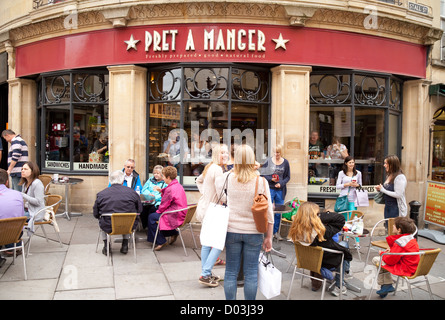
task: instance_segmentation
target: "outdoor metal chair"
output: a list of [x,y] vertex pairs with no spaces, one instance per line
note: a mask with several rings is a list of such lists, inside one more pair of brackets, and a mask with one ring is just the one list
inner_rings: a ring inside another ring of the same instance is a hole
[[[57,236],[61,247],[64,247],[60,237],[60,231],[57,224],[56,220],[55,215],[62,200],[62,196],[58,195],[46,195],[46,206],[37,212],[36,216],[40,215],[43,212],[47,212],[49,216],[47,217],[48,219],[40,221],[35,221],[34,224],[36,230],[39,225],[41,227],[47,242],[49,241],[47,234],[44,228],[44,225],[52,225]],[[31,243],[33,237],[35,233],[34,231],[29,237],[27,241],[27,251],[26,255],[28,256],[30,251]]]
[[383,222],[387,222],[387,228],[386,235],[393,235],[393,232],[394,218],[386,218],[388,219],[383,219],[377,222],[372,229],[370,235],[369,246],[368,248],[364,266],[366,266],[369,258],[370,252],[373,248],[374,247],[378,247],[377,251],[381,249],[385,250],[389,249],[389,245],[387,243],[386,239],[378,240],[373,240],[375,230],[379,225],[385,223]]
[[21,241],[21,237],[27,217],[23,216],[19,217],[0,219],[0,247],[9,244],[14,244],[14,248],[6,248],[0,249],[0,252],[12,250],[14,251],[12,264],[14,264],[17,252],[16,253],[17,249],[22,249],[22,254],[24,273],[25,280],[27,280],[26,261],[24,251],[24,245],[22,240],[21,245],[16,245]]
[[44,193],[45,195],[49,195],[49,189],[51,184],[52,178],[50,175],[39,175],[39,180],[41,180],[44,186]]
[[[137,263],[136,247],[135,242],[135,229],[133,229],[134,224],[137,214],[138,213],[107,213],[100,216],[111,217],[112,231],[111,233],[106,233],[107,237],[107,254],[108,264],[111,265],[111,257],[110,253],[111,249],[111,236],[116,235],[121,235],[130,234],[132,242],[134,254],[135,263]],[[99,233],[97,240],[96,253],[98,248],[100,236],[102,230],[100,228]]]
[[[397,279],[394,295],[396,294],[400,278],[405,279],[407,283],[410,297],[413,301],[412,285],[425,281],[427,285],[428,292],[431,300],[433,300],[433,297],[429,281],[427,276],[433,265],[437,257],[441,250],[440,247],[436,249],[419,249],[419,252],[399,253],[384,252],[380,257],[377,272],[372,285],[371,289],[369,293],[368,300],[370,299],[373,291],[373,289],[376,285],[378,276],[382,266],[382,262],[383,256],[390,255],[398,255],[402,256],[415,255],[419,255],[420,259],[415,273],[411,276],[400,276],[396,275]],[[423,276],[423,280],[421,279],[415,282],[409,282],[413,279]]]
[[[320,274],[321,274],[321,270],[320,272],[324,252],[329,252],[337,254],[341,254],[340,275],[340,290],[339,299],[342,299],[343,279],[343,269],[344,253],[341,251],[325,248],[317,246],[305,246],[298,242],[294,242],[295,249],[297,262],[295,266],[287,297],[289,301],[291,292],[292,286],[294,280],[295,274],[301,274],[301,288],[303,285],[303,281],[304,277],[308,277],[322,282],[321,300],[323,300],[326,286],[326,278],[320,279],[304,273],[304,269]],[[302,269],[302,272],[298,272],[297,269],[298,268]]]
[[156,241],[159,230],[159,220],[166,214],[170,214],[182,211],[187,210],[187,213],[183,223],[177,228],[175,229],[179,232],[179,236],[185,253],[185,256],[189,256],[188,255],[183,239],[181,231],[181,229],[187,225],[189,226],[192,237],[195,247],[196,249],[197,247],[196,242],[195,240],[193,231],[191,221],[196,211],[197,205],[198,204],[191,204],[193,205],[189,205],[185,208],[177,209],[178,210],[167,211],[161,214],[160,218],[159,218],[156,232],[155,237],[153,242],[153,246],[152,250],[154,251],[156,245]]

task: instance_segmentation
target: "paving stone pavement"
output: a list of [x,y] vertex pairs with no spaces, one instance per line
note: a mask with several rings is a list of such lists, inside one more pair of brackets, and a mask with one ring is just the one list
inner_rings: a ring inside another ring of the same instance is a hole
[[[119,235],[113,238],[112,264],[108,265],[106,256],[101,253],[103,245],[101,239],[96,253],[96,246],[99,230],[97,220],[89,213],[69,220],[62,218],[57,219],[61,231],[62,247],[58,242],[52,227],[45,228],[50,239],[47,243],[40,229],[33,239],[30,254],[26,260],[28,280],[24,280],[22,257],[19,255],[14,265],[10,257],[0,269],[0,300],[124,300],[128,299],[149,300],[225,300],[223,282],[217,288],[208,288],[198,282],[201,268],[200,249],[193,249],[193,241],[188,230],[182,231],[188,254],[186,257],[179,238],[173,245],[167,246],[158,252],[153,252],[151,244],[146,241],[145,231],[139,230],[136,235],[137,263],[135,263],[131,245],[127,256],[120,253]],[[343,296],[344,300],[366,300],[376,269],[372,265],[365,266],[360,260],[355,249],[352,249],[354,259],[351,264],[352,278],[347,282],[359,288],[360,292],[349,291]],[[286,257],[272,256],[273,263],[282,273],[282,283],[281,294],[271,300],[286,300],[291,280],[295,253],[292,244],[286,241],[273,242]],[[435,300],[443,300],[445,296],[445,252],[441,251],[429,277]],[[310,281],[306,277],[301,288],[300,276],[296,275],[292,288],[290,300],[320,300],[321,293],[310,290]],[[389,294],[384,300],[407,300],[409,297],[406,284],[401,284],[396,296]],[[414,298],[420,300],[429,300],[429,295],[424,284],[413,290]],[[419,237],[420,246],[424,248],[445,247],[428,239]],[[361,238],[361,259],[365,259],[368,242],[367,238]],[[213,271],[223,279],[225,266],[216,266]],[[199,246],[199,225],[194,225],[195,237]],[[239,287],[236,299],[243,300],[243,289]],[[327,291],[325,300],[338,300]],[[267,300],[258,290],[257,300]],[[373,293],[370,300],[382,300],[379,296]],[[225,251],[221,255],[224,260]]]

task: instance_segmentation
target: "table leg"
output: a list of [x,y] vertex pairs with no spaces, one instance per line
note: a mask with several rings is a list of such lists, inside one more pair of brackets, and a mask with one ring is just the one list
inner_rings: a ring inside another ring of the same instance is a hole
[[67,216],[69,217],[68,220],[71,220],[71,217],[75,217],[82,216],[82,213],[75,213],[70,211],[69,206],[69,200],[70,198],[69,193],[69,189],[70,185],[68,184],[64,187],[66,187],[66,191],[67,207]]

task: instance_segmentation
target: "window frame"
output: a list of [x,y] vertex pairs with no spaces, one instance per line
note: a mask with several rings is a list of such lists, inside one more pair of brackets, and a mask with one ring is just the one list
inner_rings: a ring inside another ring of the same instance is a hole
[[[46,132],[46,120],[48,108],[65,108],[69,110],[69,128],[73,128],[75,123],[74,118],[74,111],[77,106],[100,105],[109,106],[109,92],[105,100],[93,102],[83,101],[74,101],[74,84],[74,78],[76,74],[109,76],[109,71],[105,68],[97,68],[95,69],[87,69],[65,70],[44,73],[40,74],[36,80],[37,86],[37,95],[36,99],[37,111],[37,127],[38,137],[36,141],[37,145],[36,151],[36,159],[42,173],[52,174],[53,173],[60,173],[70,175],[99,176],[108,176],[110,170],[74,170],[74,146],[73,131],[70,129],[69,138],[69,155],[70,169],[66,170],[54,169],[45,167],[46,142],[45,138]],[[58,103],[48,103],[45,98],[46,83],[46,79],[60,76],[69,76],[69,92],[70,96],[69,101],[65,101]],[[106,94],[106,88],[109,84],[109,80],[104,82],[104,88]]]
[[[347,107],[351,108],[351,131],[349,136],[351,145],[348,148],[349,155],[355,157],[355,126],[356,118],[355,114],[356,108],[378,108],[384,110],[384,146],[382,159],[376,159],[375,163],[381,162],[383,165],[383,159],[388,155],[389,127],[389,114],[398,116],[397,123],[398,124],[397,131],[396,149],[397,149],[396,155],[401,159],[402,141],[401,135],[402,131],[403,99],[403,80],[391,74],[372,72],[368,72],[360,70],[328,69],[316,70],[311,72],[310,88],[315,84],[312,80],[312,76],[321,76],[325,75],[336,76],[349,76],[349,81],[344,85],[348,86],[348,97],[337,104],[334,98],[328,103],[317,103],[311,92],[309,112],[311,112],[312,107],[328,107],[340,108]],[[381,78],[385,80],[385,95],[381,103],[374,102],[370,101],[361,103],[356,100],[356,92],[355,87],[358,83],[356,78],[359,77]],[[329,193],[324,193],[308,192],[308,197],[315,198],[334,198],[338,196],[338,190],[335,194]],[[398,90],[394,100],[391,94],[395,90]],[[393,83],[398,84],[398,88],[393,89]],[[384,181],[384,172],[382,172],[382,181]]]
[[[180,107],[180,125],[179,129],[184,133],[184,108],[188,103],[221,102],[228,104],[228,117],[227,122],[229,126],[225,129],[232,130],[232,104],[243,103],[266,107],[269,115],[267,122],[267,129],[270,129],[271,123],[271,89],[272,85],[271,83],[272,77],[269,66],[260,66],[248,64],[226,63],[204,63],[200,64],[192,63],[175,63],[173,64],[165,64],[157,66],[148,67],[147,78],[147,97],[146,106],[147,110],[146,125],[147,129],[146,134],[146,141],[149,141],[150,123],[150,104],[155,103],[179,103]],[[195,68],[199,70],[217,68],[228,68],[228,73],[227,86],[228,94],[226,98],[221,97],[197,98],[190,95],[185,97],[187,77],[184,71],[187,68]],[[256,72],[263,72],[267,73],[267,99],[259,100],[237,99],[233,97],[233,69],[239,69]],[[162,100],[154,99],[150,92],[150,80],[152,72],[166,71],[176,69],[180,69],[180,74],[179,79],[181,92],[171,100]],[[184,165],[181,164],[178,171],[178,180],[183,186],[186,191],[194,191],[198,190],[196,184],[190,185],[184,185]],[[147,144],[146,151],[146,164],[147,180],[151,173],[149,156],[150,150],[149,144]]]

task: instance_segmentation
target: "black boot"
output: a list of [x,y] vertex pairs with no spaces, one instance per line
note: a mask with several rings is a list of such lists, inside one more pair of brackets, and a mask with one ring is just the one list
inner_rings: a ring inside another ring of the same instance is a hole
[[122,245],[120,251],[121,253],[126,254],[127,254],[128,250],[128,239],[123,239],[122,241]]
[[[104,246],[102,252],[104,255],[107,255],[107,240],[103,240],[104,242]],[[109,250],[110,252],[110,256],[111,254],[111,247],[110,245],[110,250]]]

